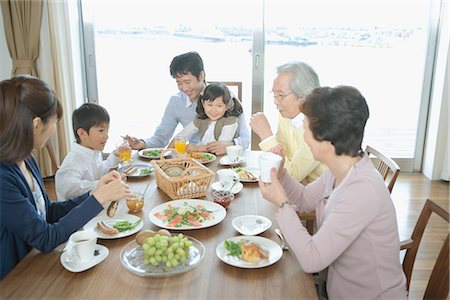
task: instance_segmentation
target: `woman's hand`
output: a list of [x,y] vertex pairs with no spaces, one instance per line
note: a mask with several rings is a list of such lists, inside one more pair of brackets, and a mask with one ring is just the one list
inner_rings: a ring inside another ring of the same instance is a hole
[[284,167],[285,159],[285,155],[283,146],[280,144],[278,144],[269,150],[272,152],[282,157],[282,159],[280,167],[278,171],[278,178],[283,176],[285,174],[286,170]]
[[250,124],[251,129],[258,135],[261,140],[263,140],[273,135],[273,134],[268,121],[266,117],[262,112],[257,112],[259,113],[256,113],[251,117]]
[[276,169],[272,167],[271,174],[271,183],[265,183],[260,180],[258,182],[262,195],[265,199],[279,206],[281,206],[282,203],[287,202],[287,197],[286,193],[284,189],[280,183],[277,177]]
[[116,201],[127,197],[131,195],[130,189],[126,183],[121,179],[121,175],[116,171],[112,171],[107,174],[101,177],[97,186],[93,191],[92,194],[97,200],[101,204],[103,205],[110,201]]

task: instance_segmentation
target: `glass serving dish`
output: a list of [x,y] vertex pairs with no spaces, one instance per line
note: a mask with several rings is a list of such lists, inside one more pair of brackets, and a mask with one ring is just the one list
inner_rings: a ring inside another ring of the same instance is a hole
[[184,236],[194,244],[189,249],[189,255],[187,261],[174,267],[167,268],[163,262],[156,266],[149,264],[144,264],[144,252],[141,246],[138,245],[135,240],[125,245],[120,254],[120,259],[124,267],[133,274],[146,277],[167,277],[177,275],[191,270],[200,264],[205,255],[206,250],[204,245],[196,239],[188,236]]

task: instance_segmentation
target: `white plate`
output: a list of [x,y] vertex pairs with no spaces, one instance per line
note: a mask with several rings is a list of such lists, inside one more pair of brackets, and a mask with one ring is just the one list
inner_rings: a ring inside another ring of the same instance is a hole
[[[231,192],[234,194],[235,194],[239,193],[242,189],[243,188],[243,184],[241,182],[237,182],[233,188],[232,188]],[[216,182],[211,185],[211,188],[216,191],[225,191],[225,189],[223,189],[220,182]]]
[[[234,168],[232,169],[235,170],[240,168],[242,169],[246,170],[246,171],[251,173],[252,175],[256,177],[256,180],[244,180],[240,179],[241,182],[247,183],[254,182],[258,182],[258,179],[260,175],[260,173],[258,169],[248,169],[243,167],[239,167],[239,168]],[[239,176],[239,173],[238,174]]]
[[[151,151],[153,150],[161,152],[161,151],[166,149],[162,148],[147,148],[138,151],[138,155],[143,158],[150,159],[159,159],[160,157],[160,155],[145,155],[144,152]],[[169,156],[172,152],[171,151],[167,151],[164,153],[164,157],[165,157]]]
[[227,239],[228,241],[239,242],[242,240],[247,240],[258,244],[265,250],[269,251],[269,259],[263,259],[257,264],[249,263],[238,257],[228,255],[228,250],[225,248],[223,240],[216,248],[216,254],[223,262],[236,267],[245,268],[260,268],[265,267],[271,265],[275,263],[281,258],[283,253],[281,247],[275,242],[269,239],[263,237],[257,236],[237,236]]
[[154,266],[150,264],[147,265],[143,263],[144,256],[144,252],[141,246],[138,245],[134,240],[128,244],[121,250],[120,259],[125,268],[129,271],[139,276],[158,277],[165,277],[172,276],[189,271],[197,266],[202,260],[206,251],[205,246],[200,241],[188,236],[184,236],[194,243],[189,249],[189,255],[187,261],[178,265],[175,267],[168,268],[163,265]]
[[95,249],[99,254],[93,257],[91,261],[83,263],[78,262],[76,258],[75,260],[70,253],[66,252],[62,253],[60,257],[60,262],[68,271],[73,272],[80,272],[84,271],[93,267],[101,262],[108,256],[109,252],[108,248],[102,245],[96,244]]
[[[92,230],[96,233],[98,238],[103,239],[114,239],[129,236],[139,231],[143,226],[143,221],[138,217],[134,215],[128,214],[117,214],[112,218],[105,215],[99,215],[91,220],[84,226],[84,230]],[[136,222],[137,220],[141,220],[140,225],[139,223],[134,229],[122,232],[112,235],[108,235],[101,232],[97,229],[97,223],[103,221],[112,227],[116,222],[121,221],[128,221],[132,223]]]
[[[150,164],[141,163],[137,163],[128,166],[126,167],[130,167],[131,166],[135,168],[132,173],[126,173],[127,177],[143,177],[148,176],[153,173],[154,169],[152,165]],[[141,170],[145,170],[143,169],[148,169],[151,171],[150,174],[141,174]]]
[[206,152],[199,152],[201,153],[207,156],[204,158],[195,158],[191,156],[190,157],[194,159],[203,164],[207,164],[212,162],[216,160],[217,158],[214,154]]
[[223,165],[237,165],[241,164],[245,162],[245,157],[241,156],[238,157],[237,161],[232,161],[227,157],[229,156],[223,156],[219,161],[220,164]]
[[272,224],[271,220],[263,216],[253,215],[244,215],[237,217],[232,220],[232,224],[236,231],[237,231],[243,235],[251,236],[260,234],[270,228]]
[[[152,223],[157,226],[162,228],[178,230],[183,230],[200,229],[210,227],[215,225],[219,223],[224,219],[226,215],[226,211],[223,206],[210,201],[203,200],[189,199],[181,199],[167,202],[157,206],[152,209],[149,214],[149,218]],[[212,212],[214,218],[210,220],[207,220],[200,225],[202,226],[196,226],[170,227],[162,220],[154,216],[154,214],[163,212],[170,204],[173,207],[180,207],[184,205],[184,203],[195,207],[198,205],[202,205],[207,210]]]

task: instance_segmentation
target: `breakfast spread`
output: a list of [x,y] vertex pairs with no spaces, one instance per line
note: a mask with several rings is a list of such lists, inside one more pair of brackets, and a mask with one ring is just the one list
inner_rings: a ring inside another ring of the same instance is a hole
[[254,264],[258,264],[261,260],[265,260],[269,259],[269,252],[261,247],[258,243],[252,242],[243,239],[239,242],[235,242],[227,240],[224,243],[225,247],[228,251],[228,255],[235,256],[247,262]]
[[184,205],[179,207],[175,207],[170,204],[163,211],[155,213],[154,216],[159,219],[166,223],[168,227],[174,227],[174,228],[186,226],[190,226],[201,227],[202,223],[208,220],[214,219],[214,213],[206,210],[205,207],[200,204],[194,206],[184,203]]

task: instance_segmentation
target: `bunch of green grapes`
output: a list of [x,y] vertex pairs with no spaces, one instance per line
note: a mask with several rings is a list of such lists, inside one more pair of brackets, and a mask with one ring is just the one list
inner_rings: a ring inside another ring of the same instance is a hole
[[190,241],[180,233],[176,236],[168,236],[157,234],[155,236],[147,238],[144,242],[142,246],[144,253],[144,264],[150,264],[156,266],[163,262],[166,267],[176,267],[179,263],[183,263],[187,260],[189,253],[189,248],[194,244]]

